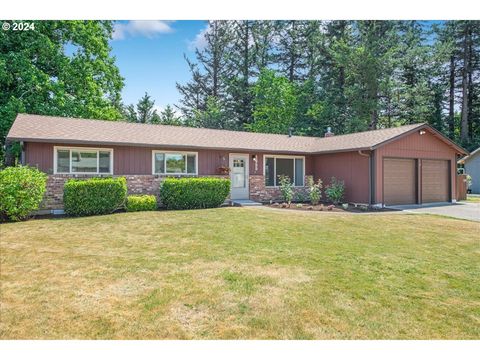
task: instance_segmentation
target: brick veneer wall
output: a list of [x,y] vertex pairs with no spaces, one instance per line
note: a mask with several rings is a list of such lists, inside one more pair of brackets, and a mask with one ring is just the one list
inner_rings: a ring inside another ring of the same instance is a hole
[[[58,174],[53,175],[48,175],[46,192],[40,209],[45,210],[58,210],[63,209],[63,190],[65,182],[70,178],[86,179],[94,177],[98,177],[98,175],[80,175]],[[159,202],[159,192],[160,182],[165,178],[164,176],[150,175],[119,175],[114,177],[122,176],[126,178],[127,184],[128,194],[144,194],[155,195]],[[219,177],[228,178],[228,175],[212,175],[211,177]]]
[[[265,177],[262,175],[249,175],[249,185],[250,199],[256,201],[265,203],[272,201],[282,201],[282,196],[279,187],[265,187]],[[296,187],[295,189],[296,193],[302,193],[306,198],[307,194],[307,187]],[[308,177],[309,175],[305,176]],[[306,178],[305,181],[306,184]]]

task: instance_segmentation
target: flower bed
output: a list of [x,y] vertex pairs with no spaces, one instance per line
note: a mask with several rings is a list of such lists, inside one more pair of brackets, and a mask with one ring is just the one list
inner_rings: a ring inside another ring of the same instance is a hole
[[372,207],[362,204],[357,204],[357,207],[353,204],[348,204],[348,207],[343,207],[342,204],[336,205],[329,203],[321,203],[317,205],[312,205],[308,203],[291,203],[289,207],[287,203],[273,203],[271,204],[266,204],[265,206],[278,209],[285,210],[295,210],[315,212],[329,212],[358,213],[379,212],[392,211],[394,210],[383,208]]

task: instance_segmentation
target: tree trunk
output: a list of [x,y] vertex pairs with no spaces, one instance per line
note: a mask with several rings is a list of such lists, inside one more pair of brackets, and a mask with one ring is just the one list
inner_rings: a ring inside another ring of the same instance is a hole
[[454,55],[451,55],[450,60],[450,73],[449,84],[450,88],[449,93],[449,111],[448,124],[449,136],[452,140],[454,138],[455,128],[454,114],[455,92],[455,59]]
[[378,113],[377,109],[373,109],[371,113],[370,120],[369,128],[370,130],[374,130],[377,129],[378,119]]
[[468,82],[469,66],[469,25],[466,21],[464,32],[463,47],[463,58],[462,81],[462,98],[461,121],[461,142],[468,142],[469,138],[468,125],[468,92],[469,86]]
[[243,87],[242,91],[243,113],[243,117],[242,121],[244,124],[249,122],[250,118],[250,107],[248,95],[249,93],[249,82],[250,60],[250,49],[249,45],[250,35],[250,24],[249,20],[245,20],[245,29],[243,49],[244,54],[243,59]]
[[468,110],[467,114],[468,122],[468,134],[473,135],[473,98],[474,90],[473,92],[474,85],[473,81],[474,63],[474,58],[473,60],[474,55],[472,34],[472,30],[470,27],[469,34],[469,58],[468,65],[469,63],[468,70],[469,68],[468,75],[468,87],[467,106]]

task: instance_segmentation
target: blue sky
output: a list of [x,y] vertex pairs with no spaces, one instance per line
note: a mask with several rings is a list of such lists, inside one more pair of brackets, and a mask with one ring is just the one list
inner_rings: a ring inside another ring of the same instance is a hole
[[155,101],[155,105],[160,109],[169,104],[178,103],[179,96],[176,86],[176,82],[185,83],[190,79],[187,63],[184,59],[184,54],[191,58],[195,57],[193,50],[196,46],[201,46],[202,32],[206,27],[205,21],[122,21],[115,24],[114,38],[111,42],[112,53],[116,58],[116,62],[121,74],[125,79],[125,86],[122,92],[124,104],[136,104],[140,97],[147,91]]
[[[164,109],[165,105],[178,103],[179,94],[176,88],[176,82],[184,83],[190,80],[190,73],[184,55],[194,60],[194,47],[202,48],[203,33],[207,25],[207,21],[116,21],[113,39],[111,41],[112,53],[116,58],[121,74],[125,79],[125,86],[122,92],[124,104],[136,104],[146,91],[151,95],[158,110]],[[429,27],[434,23],[440,21],[425,21],[424,26]]]

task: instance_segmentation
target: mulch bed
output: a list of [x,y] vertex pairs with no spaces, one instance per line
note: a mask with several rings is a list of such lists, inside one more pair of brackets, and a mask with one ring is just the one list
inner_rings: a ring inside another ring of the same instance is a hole
[[381,208],[368,207],[363,205],[359,205],[355,206],[353,204],[349,204],[348,209],[344,209],[341,204],[336,206],[328,203],[321,203],[317,205],[313,205],[306,203],[291,203],[290,207],[285,203],[274,203],[272,204],[266,204],[265,206],[278,209],[291,210],[309,211],[313,212],[317,211],[332,212],[355,213],[387,212],[396,211],[391,209]]

